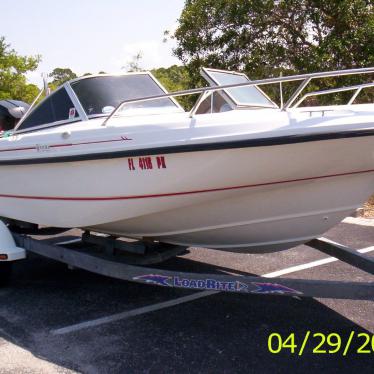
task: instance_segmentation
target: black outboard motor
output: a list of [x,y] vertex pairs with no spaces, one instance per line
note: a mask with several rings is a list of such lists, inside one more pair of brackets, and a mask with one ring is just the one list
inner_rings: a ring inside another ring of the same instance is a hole
[[16,100],[0,100],[0,132],[12,130],[16,125],[17,123],[22,117],[26,112],[30,106],[26,103],[22,101]]

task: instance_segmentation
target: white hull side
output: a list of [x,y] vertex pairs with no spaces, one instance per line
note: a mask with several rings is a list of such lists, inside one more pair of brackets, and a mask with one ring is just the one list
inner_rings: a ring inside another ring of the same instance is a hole
[[374,175],[365,176],[337,177],[314,181],[288,183],[281,187],[276,186],[249,188],[241,192],[216,193],[217,200],[206,203],[198,203],[185,207],[92,227],[96,231],[138,238],[146,237],[165,242],[191,246],[207,247],[232,251],[263,252],[287,249],[319,236],[335,225],[360,206],[373,189],[367,186],[374,184]]
[[134,237],[150,237],[167,242],[224,249],[232,248],[238,250],[249,247],[249,251],[260,251],[284,249],[320,235],[338,222],[362,203],[374,190],[374,165],[374,136],[282,145],[173,154],[165,155],[167,169],[129,170],[126,158],[65,163],[17,166],[2,166],[0,178],[0,216],[57,227],[89,227],[99,231]]

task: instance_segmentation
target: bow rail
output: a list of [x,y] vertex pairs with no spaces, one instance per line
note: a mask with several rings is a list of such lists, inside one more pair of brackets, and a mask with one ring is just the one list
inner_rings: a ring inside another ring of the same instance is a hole
[[348,91],[355,91],[355,92],[350,99],[347,104],[347,105],[351,105],[354,101],[360,92],[365,88],[374,87],[374,82],[370,83],[351,86],[336,88],[324,90],[310,92],[303,95],[293,106],[293,108],[297,108],[306,98],[313,96],[325,95],[328,94],[341,92]]
[[[307,94],[293,106],[292,105],[312,79],[321,78],[326,78],[342,76],[366,74],[374,73],[374,67],[370,67],[368,68],[363,68],[321,72],[269,78],[240,83],[226,85],[206,87],[177,91],[174,92],[126,100],[122,101],[105,120],[102,125],[105,126],[111,118],[115,116],[124,105],[132,103],[144,102],[166,98],[191,95],[196,94],[210,94],[215,92],[233,88],[257,86],[297,81],[302,81],[286,103],[281,108],[282,110],[286,110],[291,107],[296,107],[307,97],[312,96],[312,94],[318,95],[344,91],[355,90],[355,92],[347,104],[351,104],[363,88],[368,87],[373,87],[372,83],[319,91]],[[192,116],[198,107],[195,105],[189,114]]]

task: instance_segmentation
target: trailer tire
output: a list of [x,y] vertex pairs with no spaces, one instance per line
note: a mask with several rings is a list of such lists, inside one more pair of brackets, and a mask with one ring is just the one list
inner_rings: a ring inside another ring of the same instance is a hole
[[6,286],[9,282],[11,276],[12,268],[12,262],[0,262],[0,287]]

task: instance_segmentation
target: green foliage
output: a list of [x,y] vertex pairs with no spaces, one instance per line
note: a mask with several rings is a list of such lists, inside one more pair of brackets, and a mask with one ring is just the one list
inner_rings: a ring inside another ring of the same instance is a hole
[[[266,77],[292,74],[372,66],[374,65],[374,0],[334,0],[330,1],[308,0],[186,0],[185,6],[179,19],[179,26],[172,37],[176,39],[177,43],[174,53],[186,66],[191,77],[191,84],[199,83],[198,69],[203,66],[243,71],[253,79]],[[357,83],[357,77],[344,79],[344,83]],[[335,83],[334,79],[325,83],[328,87]],[[273,97],[277,95],[275,87],[271,93]]]
[[[171,92],[189,89],[190,79],[188,71],[185,66],[181,66],[173,65],[167,68],[162,68],[154,69],[151,71],[154,75],[169,92]],[[176,97],[176,100],[186,109],[190,109],[192,106],[196,98],[190,96],[180,97]]]
[[41,59],[39,55],[35,56],[21,56],[6,43],[4,37],[0,37],[0,100],[5,99],[16,99],[31,103],[37,95],[39,90],[38,87],[32,84],[28,84],[26,80],[25,74],[36,69]]
[[53,81],[51,83],[52,87],[56,88],[68,81],[77,78],[77,75],[69,68],[55,68],[49,75],[49,77],[53,78]]

